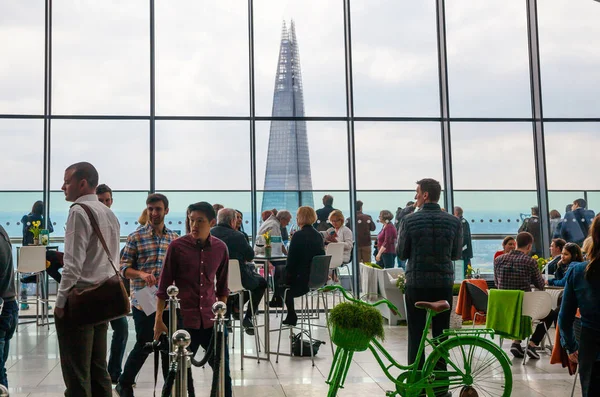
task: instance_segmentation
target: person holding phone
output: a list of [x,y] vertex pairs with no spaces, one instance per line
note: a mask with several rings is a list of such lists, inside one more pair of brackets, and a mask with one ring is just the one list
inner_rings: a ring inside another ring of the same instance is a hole
[[343,263],[348,263],[350,260],[351,253],[353,246],[353,233],[348,227],[344,225],[345,221],[345,217],[341,211],[336,209],[329,214],[328,220],[332,227],[321,233],[323,234],[325,240],[325,244],[334,243],[344,243]]

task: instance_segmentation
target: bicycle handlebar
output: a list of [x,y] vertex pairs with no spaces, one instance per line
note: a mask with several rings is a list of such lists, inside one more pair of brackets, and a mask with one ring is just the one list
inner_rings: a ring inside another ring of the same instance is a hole
[[394,315],[399,315],[399,311],[398,308],[386,299],[382,299],[373,303],[369,303],[355,298],[346,291],[342,286],[338,285],[329,285],[321,288],[320,291],[325,292],[329,292],[335,290],[339,290],[347,300],[356,303],[363,304],[375,307],[381,304],[386,304],[390,310]]

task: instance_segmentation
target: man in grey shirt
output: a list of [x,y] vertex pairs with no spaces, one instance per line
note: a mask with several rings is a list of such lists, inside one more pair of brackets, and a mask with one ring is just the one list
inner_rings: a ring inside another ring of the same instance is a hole
[[3,301],[2,309],[0,319],[0,383],[8,388],[7,375],[5,365],[8,356],[10,340],[14,334],[18,320],[18,306],[16,300],[12,252],[12,246],[8,235],[4,228],[0,225],[0,296]]

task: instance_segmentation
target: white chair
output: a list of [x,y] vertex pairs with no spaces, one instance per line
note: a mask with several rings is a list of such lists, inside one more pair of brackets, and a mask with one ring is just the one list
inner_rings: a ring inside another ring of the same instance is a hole
[[249,303],[252,315],[252,321],[254,330],[254,334],[256,353],[257,362],[260,362],[259,353],[259,340],[255,310],[252,303],[252,291],[245,289],[242,284],[240,266],[239,260],[234,259],[229,259],[228,280],[228,286],[230,290],[230,295],[239,295],[239,323],[238,327],[232,325],[232,348],[235,348],[235,328],[239,327],[240,331],[241,357],[241,370],[243,370],[243,359],[245,354],[244,345],[244,330],[242,325],[244,316],[244,293],[246,290],[249,294]]
[[[552,309],[552,299],[551,295],[544,291],[533,291],[531,292],[525,292],[523,300],[522,315],[531,317],[532,321],[532,328],[534,329],[541,321],[543,319],[548,316]],[[528,337],[525,346],[525,352],[523,360],[523,365],[525,365],[527,357],[527,353],[529,346],[530,335]],[[551,343],[545,323],[543,324],[546,329],[545,338],[546,336]]]
[[[48,299],[45,299],[41,293],[45,279],[46,263],[46,246],[24,246],[17,248],[17,281],[21,280],[20,279],[19,273],[27,273],[36,275],[36,295],[35,299],[36,309],[36,322],[37,326],[43,325],[47,325],[49,330],[49,320]],[[41,319],[40,316],[40,303],[42,308]],[[20,291],[17,289],[17,296],[20,296]],[[16,283],[20,287],[20,282]]]
[[[330,243],[325,247],[326,255],[331,256],[331,261],[329,267],[330,272],[333,272],[337,273],[339,278],[339,273],[338,269],[343,265],[343,261],[344,249],[345,243]],[[335,290],[331,292],[332,298],[332,306],[335,306],[335,299],[336,295],[340,295],[339,291]],[[340,298],[341,301],[341,295]]]

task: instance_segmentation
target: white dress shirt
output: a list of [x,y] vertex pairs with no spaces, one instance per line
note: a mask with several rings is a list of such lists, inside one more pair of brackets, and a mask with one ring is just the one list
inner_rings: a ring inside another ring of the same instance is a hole
[[[87,213],[79,206],[73,206],[69,211],[66,227],[64,249],[64,264],[61,282],[59,286],[56,301],[56,307],[64,308],[69,290],[74,286],[83,287],[99,283],[116,274],[100,241],[94,233]],[[91,209],[102,233],[115,265],[118,266],[119,258],[120,225],[114,213],[106,206],[98,200],[96,194],[90,194],[78,198],[75,202],[85,204]]]

